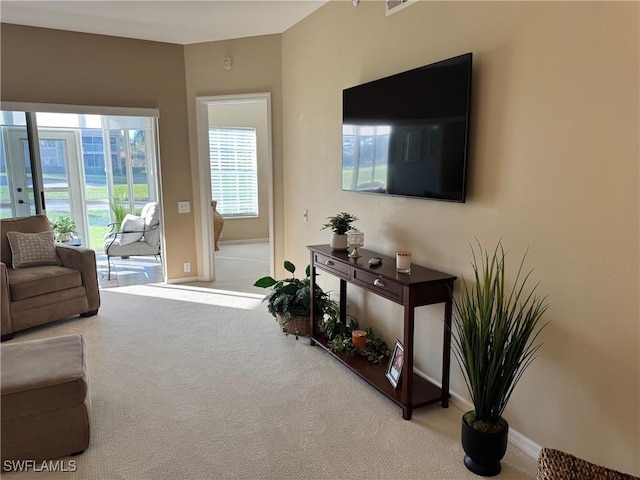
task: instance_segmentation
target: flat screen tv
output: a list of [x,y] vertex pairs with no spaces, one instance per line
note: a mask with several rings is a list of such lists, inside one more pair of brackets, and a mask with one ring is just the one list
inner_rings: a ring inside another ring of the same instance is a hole
[[343,137],[342,190],[417,197],[456,202],[465,202],[470,110],[472,52],[343,90]]

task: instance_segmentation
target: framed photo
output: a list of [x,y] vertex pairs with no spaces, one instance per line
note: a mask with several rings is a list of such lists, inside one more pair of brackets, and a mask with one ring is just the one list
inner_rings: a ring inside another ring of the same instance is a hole
[[390,358],[386,373],[386,377],[394,388],[398,387],[399,382],[403,367],[404,361],[404,348],[400,341],[396,339],[395,345]]

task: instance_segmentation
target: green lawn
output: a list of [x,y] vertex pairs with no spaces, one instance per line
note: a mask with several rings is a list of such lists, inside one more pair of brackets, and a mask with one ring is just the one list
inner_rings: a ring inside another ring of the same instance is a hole
[[[83,238],[83,245],[88,246],[98,251],[102,250],[103,244],[103,237],[109,230],[108,225],[110,221],[108,210],[89,209],[88,214],[89,230],[90,234],[89,243]],[[101,199],[108,200],[107,186],[86,185],[85,190],[86,198],[94,200]],[[145,201],[149,198],[148,185],[144,184],[134,184],[134,198],[139,201]],[[69,198],[68,192],[46,192],[44,197],[48,200],[65,200]],[[114,185],[114,193],[117,198],[128,196],[128,190],[126,185]],[[10,197],[8,186],[2,185],[0,188],[0,197],[3,201],[8,202]],[[47,210],[47,215],[51,219],[64,215],[68,215],[68,211]],[[63,176],[46,175],[46,180],[63,180]],[[6,173],[1,173],[0,177],[6,177]],[[135,213],[140,214],[140,209],[136,209]]]
[[[384,185],[387,183],[387,164],[376,166],[375,173],[372,166],[362,167],[359,168],[358,184],[360,185],[368,183],[378,183]],[[354,171],[353,168],[343,170],[342,181],[343,189],[350,189]]]

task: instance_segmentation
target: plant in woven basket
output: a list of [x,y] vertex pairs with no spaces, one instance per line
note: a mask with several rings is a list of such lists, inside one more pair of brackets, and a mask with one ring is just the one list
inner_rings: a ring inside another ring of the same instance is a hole
[[[271,288],[272,290],[265,298],[268,310],[278,321],[285,334],[294,333],[297,339],[300,334],[307,334],[311,332],[304,333],[302,329],[309,324],[311,294],[310,277],[310,266],[306,267],[304,279],[295,277],[296,266],[291,262],[285,260],[284,267],[292,276],[281,280],[277,280],[270,276],[262,277],[255,282],[254,286],[262,288]],[[314,311],[320,317],[327,315],[336,317],[338,313],[338,304],[316,284],[314,299]],[[296,323],[300,317],[305,317],[300,324]]]
[[[485,476],[496,475],[500,470],[500,461],[505,452],[509,424],[501,416],[517,383],[541,346],[536,340],[546,324],[540,325],[540,320],[547,309],[546,298],[535,295],[537,285],[525,293],[525,287],[532,272],[522,273],[526,256],[522,259],[511,289],[507,287],[505,277],[505,253],[500,242],[491,254],[482,248],[478,242],[478,253],[472,248],[473,257],[474,285],[469,285],[463,279],[461,291],[453,299],[454,306],[452,324],[453,333],[452,348],[462,372],[475,409],[466,413],[463,418],[463,446],[466,453],[465,464],[470,471]],[[472,436],[480,445],[480,450],[486,453],[490,438],[501,438],[501,444],[495,448],[497,459],[474,457]],[[474,432],[485,434],[482,438]]]

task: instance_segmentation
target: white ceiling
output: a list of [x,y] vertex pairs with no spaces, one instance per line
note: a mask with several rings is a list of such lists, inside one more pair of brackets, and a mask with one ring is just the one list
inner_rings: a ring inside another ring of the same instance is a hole
[[266,0],[215,0],[201,1],[179,0],[175,1],[137,0],[102,1],[98,0],[68,1],[12,1],[0,0],[0,20],[5,23],[33,26],[181,44],[187,44],[269,34],[282,33],[323,5],[328,0],[286,0],[282,1]]

